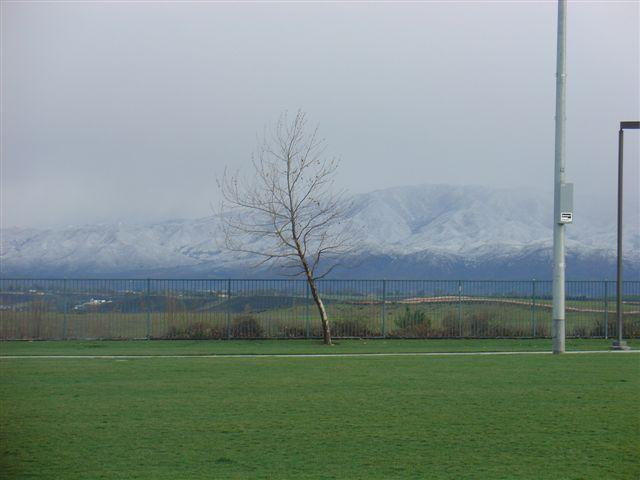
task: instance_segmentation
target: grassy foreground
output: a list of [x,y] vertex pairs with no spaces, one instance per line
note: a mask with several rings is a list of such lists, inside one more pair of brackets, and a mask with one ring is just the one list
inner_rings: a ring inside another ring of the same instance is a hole
[[[640,477],[640,417],[636,408],[640,389],[640,354],[586,354],[559,356],[432,357],[280,358],[29,359],[0,359],[0,477],[12,479],[45,478],[68,479],[223,479],[227,478],[314,479],[428,478],[563,479],[634,479]],[[52,342],[66,347],[57,353],[97,350],[124,353],[131,344],[167,353],[171,348],[246,351],[259,347],[257,342],[187,342],[182,346],[164,342],[102,342],[98,348],[91,342]],[[14,342],[1,344],[4,355],[35,345],[40,353],[53,351],[48,342]],[[395,350],[442,347],[451,350],[443,341],[410,343],[390,342]],[[270,342],[268,349],[324,348],[302,342]],[[496,344],[475,342],[477,348],[497,349]],[[390,348],[372,341],[378,351]],[[456,340],[459,349],[473,347]]]
[[[88,341],[0,341],[0,356],[5,355],[198,355],[221,354],[252,354],[363,353],[432,352],[532,351],[551,351],[553,342],[549,339],[448,339],[426,340],[393,339],[389,340],[374,339],[372,340],[335,340],[334,345],[329,347],[316,340],[233,340],[229,341],[213,340],[172,340]],[[566,350],[608,350],[613,340],[596,339],[566,339]],[[627,340],[632,349],[640,349],[640,339]]]

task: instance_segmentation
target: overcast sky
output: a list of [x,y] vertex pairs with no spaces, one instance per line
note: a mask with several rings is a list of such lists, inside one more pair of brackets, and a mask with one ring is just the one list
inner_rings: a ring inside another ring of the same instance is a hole
[[[247,165],[258,133],[283,110],[304,109],[328,142],[329,151],[342,158],[340,183],[354,193],[408,184],[441,183],[525,187],[553,190],[556,29],[556,2],[293,3],[13,2],[2,2],[2,226],[39,226],[120,221],[139,222],[209,215],[210,203],[219,201],[214,178],[227,166]],[[615,205],[618,121],[640,119],[639,2],[569,2],[567,18],[567,181],[575,181],[577,195],[602,195],[610,208]],[[638,201],[640,131],[626,134],[627,192]]]

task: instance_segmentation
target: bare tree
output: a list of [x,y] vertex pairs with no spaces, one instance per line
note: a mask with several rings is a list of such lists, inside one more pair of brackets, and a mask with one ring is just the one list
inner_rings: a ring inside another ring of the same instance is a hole
[[259,259],[256,266],[270,262],[280,265],[292,276],[305,276],[320,316],[325,344],[331,344],[331,332],[326,310],[317,287],[317,281],[330,273],[337,264],[338,257],[348,251],[352,236],[344,217],[350,206],[345,197],[345,191],[334,191],[334,181],[338,165],[337,159],[325,157],[325,140],[318,137],[317,128],[308,128],[305,113],[299,110],[293,119],[289,119],[286,113],[281,115],[276,124],[266,130],[252,159],[253,177],[241,177],[226,172],[218,182],[222,195],[221,216],[223,220],[226,247],[234,251],[249,254]]

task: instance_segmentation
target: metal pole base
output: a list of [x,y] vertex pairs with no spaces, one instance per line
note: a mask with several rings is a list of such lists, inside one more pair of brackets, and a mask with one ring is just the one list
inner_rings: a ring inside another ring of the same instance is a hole
[[612,346],[609,348],[612,350],[622,350],[626,351],[631,349],[630,348],[627,344],[627,342],[623,340],[624,341],[614,341]]
[[565,352],[565,319],[553,319],[553,354],[561,354]]

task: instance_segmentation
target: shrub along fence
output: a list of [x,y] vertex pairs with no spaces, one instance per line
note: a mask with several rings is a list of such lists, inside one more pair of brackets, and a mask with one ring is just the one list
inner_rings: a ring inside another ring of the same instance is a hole
[[[321,338],[320,321],[305,280],[169,279],[0,279],[0,339],[196,339],[309,338]],[[319,288],[329,315],[334,337],[387,338],[524,338],[549,337],[551,333],[551,281],[353,280],[321,280]],[[607,338],[617,336],[615,291],[616,281],[567,281],[566,286],[566,331],[568,337]],[[640,338],[640,281],[625,281],[623,286],[624,337]]]

